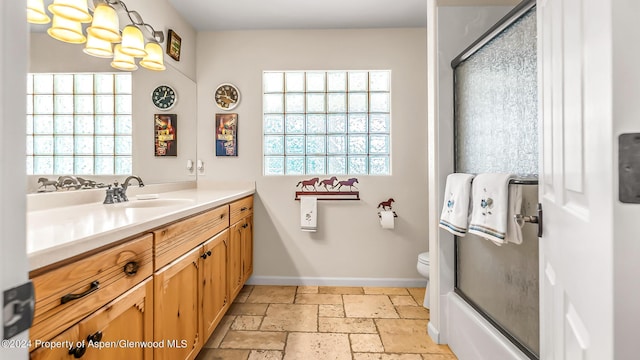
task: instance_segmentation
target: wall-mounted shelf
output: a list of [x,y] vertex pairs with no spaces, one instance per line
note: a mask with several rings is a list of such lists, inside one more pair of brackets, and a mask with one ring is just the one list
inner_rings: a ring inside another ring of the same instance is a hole
[[359,195],[359,191],[305,191],[296,191],[295,196],[295,200],[300,200],[300,197],[305,196],[311,196],[315,197],[319,200],[360,200]]

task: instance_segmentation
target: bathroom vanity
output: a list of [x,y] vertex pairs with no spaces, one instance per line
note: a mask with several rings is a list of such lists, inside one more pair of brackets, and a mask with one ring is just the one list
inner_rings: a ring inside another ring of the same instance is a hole
[[159,199],[107,205],[94,203],[30,212],[28,235],[29,256],[32,266],[31,277],[35,290],[35,315],[30,334],[32,359],[93,358],[162,359],[194,359],[225,313],[253,270],[253,187],[231,190],[209,190],[193,189],[161,194]]

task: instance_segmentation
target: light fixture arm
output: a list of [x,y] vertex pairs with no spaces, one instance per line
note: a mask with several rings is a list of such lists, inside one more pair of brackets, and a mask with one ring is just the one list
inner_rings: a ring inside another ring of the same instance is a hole
[[149,24],[144,22],[142,18],[138,12],[134,10],[129,10],[124,2],[120,0],[93,0],[95,7],[100,3],[105,3],[115,7],[115,6],[119,6],[123,8],[132,23],[142,29],[143,28],[151,34],[149,40],[159,43],[164,43],[164,31],[157,31]]

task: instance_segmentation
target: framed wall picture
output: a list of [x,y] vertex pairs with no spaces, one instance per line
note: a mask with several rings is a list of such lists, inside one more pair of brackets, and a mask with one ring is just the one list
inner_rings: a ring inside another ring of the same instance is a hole
[[154,152],[155,156],[177,156],[177,114],[154,114],[155,143],[155,148]]
[[238,113],[229,113],[227,114],[215,114],[216,124],[216,156],[238,156],[237,139]]
[[172,57],[175,61],[180,61],[181,41],[181,37],[171,29],[168,30],[168,35],[166,51],[168,55]]

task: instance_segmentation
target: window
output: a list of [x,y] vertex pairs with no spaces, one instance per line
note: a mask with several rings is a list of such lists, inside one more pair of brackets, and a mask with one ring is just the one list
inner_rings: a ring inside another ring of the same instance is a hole
[[132,88],[131,73],[107,73],[45,74],[27,74],[27,174],[45,174],[108,175],[132,173]]
[[263,133],[264,175],[277,175],[330,174],[334,175],[353,174],[390,175],[390,71],[305,71],[283,72],[268,71],[263,73]]

